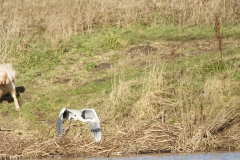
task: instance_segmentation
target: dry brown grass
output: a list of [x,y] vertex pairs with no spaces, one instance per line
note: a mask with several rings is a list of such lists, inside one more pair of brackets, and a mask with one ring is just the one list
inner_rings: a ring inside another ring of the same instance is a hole
[[222,24],[234,24],[239,22],[240,8],[239,10],[240,2],[237,0],[231,0],[227,1],[217,0],[210,1],[190,0],[173,0],[169,1],[163,0],[132,0],[130,4],[128,0],[95,0],[91,1],[85,0],[74,0],[70,1],[64,0],[59,1],[55,0],[50,1],[44,0],[40,1],[34,0],[19,1],[9,0],[1,0],[0,7],[1,7],[0,18],[0,32],[3,37],[23,37],[37,35],[44,35],[45,39],[55,40],[64,39],[68,38],[72,35],[81,33],[85,31],[96,31],[99,27],[103,29],[110,26],[115,26],[119,27],[130,26],[139,23],[148,25],[163,24],[179,24],[182,26],[190,25],[213,24],[214,20],[214,15],[218,14]]
[[44,139],[41,143],[37,143],[25,148],[22,152],[22,157],[48,157],[54,155],[75,156],[79,156],[79,154],[88,156],[105,156],[103,157],[113,156],[128,155],[144,153],[157,152],[160,150],[165,151],[173,150],[173,144],[175,144],[177,140],[178,134],[182,128],[176,125],[166,125],[161,123],[158,119],[155,119],[145,124],[137,124],[134,120],[132,125],[127,124],[130,122],[123,120],[111,128],[106,128],[104,124],[102,128],[104,136],[101,143],[96,143],[92,141],[91,137],[87,134],[80,134],[81,133],[89,132],[87,127],[81,126],[74,126],[79,128],[76,130],[77,134],[71,139],[66,136],[61,143],[55,136],[54,138]]
[[[222,79],[216,76],[210,77],[204,82],[203,86],[200,90],[196,89],[194,78],[190,70],[186,71],[187,73],[180,76],[174,76],[176,83],[171,84],[171,79],[167,76],[164,65],[158,67],[156,64],[150,65],[150,69],[144,74],[142,79],[120,82],[119,85],[123,84],[128,84],[128,89],[135,84],[143,84],[140,96],[138,100],[134,102],[132,106],[128,108],[129,116],[132,117],[140,124],[144,123],[144,121],[151,121],[151,119],[157,119],[160,126],[167,124],[174,124],[173,126],[182,128],[177,133],[179,137],[169,149],[172,151],[182,152],[208,151],[221,149],[226,150],[227,148],[223,142],[227,143],[226,141],[217,137],[230,128],[235,131],[239,129],[235,124],[239,123],[239,118],[240,114],[238,113],[240,101],[238,95],[235,94],[233,90],[234,87],[238,88],[239,83],[235,81],[230,77],[226,79]],[[124,88],[125,85],[121,87],[113,89],[114,92],[121,91],[119,88]],[[129,97],[129,89],[125,96],[120,97]],[[179,73],[177,68],[173,74],[179,74]],[[233,139],[236,139],[239,134],[235,134]],[[229,135],[224,135],[227,137],[232,137]],[[125,92],[121,92],[122,96]],[[121,107],[121,103],[117,105]],[[132,91],[131,94],[135,94]]]

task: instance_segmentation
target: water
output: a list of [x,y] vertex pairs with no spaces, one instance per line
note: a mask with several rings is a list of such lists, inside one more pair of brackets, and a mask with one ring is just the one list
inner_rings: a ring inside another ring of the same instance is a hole
[[[121,157],[107,158],[59,158],[59,160],[240,160],[240,152],[218,152],[214,153],[203,153],[185,154],[158,154],[148,155],[142,156],[144,155],[138,156]],[[51,160],[53,160],[52,158]]]

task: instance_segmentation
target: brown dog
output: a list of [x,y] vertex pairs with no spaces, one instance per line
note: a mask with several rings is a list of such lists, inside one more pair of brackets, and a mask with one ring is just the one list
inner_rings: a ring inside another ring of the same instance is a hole
[[14,81],[15,83],[15,78],[16,74],[15,70],[11,64],[0,64],[0,89],[2,92],[1,98],[3,98],[6,94],[10,93],[14,100],[15,105],[16,109],[16,111],[20,111],[20,107],[16,96],[16,91]]

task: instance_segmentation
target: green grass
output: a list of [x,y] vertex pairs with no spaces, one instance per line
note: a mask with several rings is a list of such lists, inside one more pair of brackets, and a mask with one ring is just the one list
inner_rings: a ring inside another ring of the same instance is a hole
[[110,79],[102,79],[104,80],[97,82],[99,81],[96,81],[90,82],[82,86],[79,86],[75,88],[68,90],[67,91],[68,94],[71,95],[88,94],[94,93],[98,93],[102,91],[103,90],[109,90],[111,87],[111,83]]

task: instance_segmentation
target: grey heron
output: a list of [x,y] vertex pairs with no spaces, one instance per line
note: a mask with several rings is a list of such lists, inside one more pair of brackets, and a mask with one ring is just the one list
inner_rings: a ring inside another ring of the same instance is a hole
[[64,121],[63,121],[64,119],[69,120],[78,120],[82,122],[88,123],[90,128],[91,133],[97,143],[98,142],[101,140],[101,132],[99,119],[94,109],[86,109],[76,110],[72,110],[65,108],[64,108],[60,111],[56,125],[57,134],[60,138],[62,135],[62,125]]

